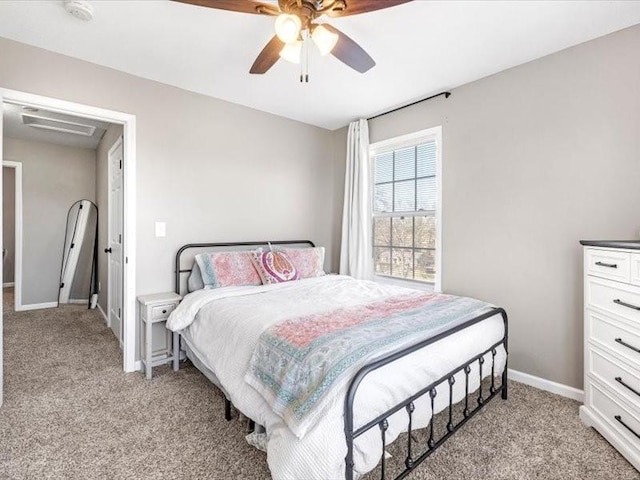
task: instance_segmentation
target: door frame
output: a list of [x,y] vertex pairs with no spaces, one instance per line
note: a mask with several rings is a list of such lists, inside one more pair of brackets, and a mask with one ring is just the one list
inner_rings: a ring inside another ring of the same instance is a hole
[[20,311],[24,310],[22,303],[22,240],[23,236],[22,232],[23,228],[22,183],[22,163],[12,160],[2,160],[2,167],[14,169],[15,173],[14,180],[15,184],[14,189],[15,200],[14,198],[15,217],[14,232],[15,236],[14,243],[14,307],[15,311]]
[[[45,109],[54,112],[79,116],[93,119],[105,122],[123,125],[123,145],[124,155],[123,164],[124,186],[123,202],[124,218],[123,233],[124,237],[123,248],[123,307],[123,371],[128,372],[136,371],[135,351],[136,343],[136,158],[136,119],[135,115],[29,93],[4,88],[0,87],[0,111],[3,102],[16,103],[26,106]],[[2,379],[2,333],[3,329],[2,317],[0,313],[0,383]],[[2,119],[0,114],[0,155],[2,155]],[[2,390],[0,386],[0,406],[2,401]]]
[[[109,211],[107,213],[107,249],[110,245],[112,228],[111,213],[110,209],[112,198],[111,188],[112,178],[112,165],[111,158],[117,148],[122,145],[124,140],[123,136],[119,136],[109,149],[107,155],[107,203]],[[107,281],[108,285],[107,300],[107,324],[110,329],[112,327],[111,308],[110,309],[112,292],[111,285],[111,278],[112,274],[111,269],[111,262],[109,257],[107,260]],[[120,337],[124,337],[124,326],[122,322],[121,325],[122,333]],[[122,347],[123,338],[118,339]],[[122,264],[124,267],[124,260]]]

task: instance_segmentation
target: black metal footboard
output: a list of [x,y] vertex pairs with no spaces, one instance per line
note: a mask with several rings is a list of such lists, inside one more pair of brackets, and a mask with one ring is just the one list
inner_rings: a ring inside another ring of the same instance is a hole
[[[382,445],[380,467],[382,480],[386,479],[386,432],[388,428],[388,417],[405,408],[408,416],[408,426],[406,438],[406,456],[404,460],[404,469],[393,478],[397,480],[405,478],[409,474],[460,428],[488,402],[500,392],[503,399],[507,400],[507,364],[506,359],[500,385],[495,385],[495,359],[498,346],[503,345],[508,358],[508,319],[505,310],[501,308],[495,308],[448,331],[447,331],[367,365],[360,369],[350,384],[345,401],[344,427],[347,446],[346,467],[346,480],[354,480],[354,462],[353,457],[355,440],[366,432],[376,427],[380,430]],[[504,337],[483,352],[475,356],[442,377],[396,405],[364,425],[354,430],[354,401],[358,387],[366,376],[376,370],[412,353],[497,314],[501,314],[504,324]],[[425,451],[417,454],[412,428],[412,417],[415,410],[414,401],[425,395],[430,395],[431,419],[427,428],[428,438]],[[446,425],[446,433],[439,438],[434,438],[434,401],[437,393],[436,388],[442,384],[448,384],[449,394],[448,421]],[[465,390],[463,418],[455,424],[453,416],[453,386],[455,382],[454,376],[462,370],[465,374]],[[474,407],[469,405],[469,378],[471,367],[476,361],[478,363],[480,380],[478,394]],[[483,372],[485,356],[491,353],[491,383],[488,396],[483,397]]]

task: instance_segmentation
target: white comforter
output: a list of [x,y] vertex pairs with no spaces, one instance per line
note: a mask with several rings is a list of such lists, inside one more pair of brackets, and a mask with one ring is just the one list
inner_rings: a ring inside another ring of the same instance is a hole
[[[379,299],[400,293],[407,293],[405,289],[368,282],[357,281],[349,277],[332,275],[273,285],[200,290],[186,296],[167,321],[167,327],[180,333],[200,360],[213,370],[235,406],[248,416],[266,428],[268,435],[268,464],[274,479],[344,479],[346,448],[344,433],[344,402],[346,387],[336,391],[332,401],[328,404],[323,418],[301,438],[296,437],[256,391],[243,380],[254,349],[262,332],[271,326],[285,319],[358,304],[367,299]],[[356,427],[365,423],[497,342],[503,337],[504,329],[501,316],[493,316],[378,370],[366,377],[358,389],[354,422]],[[358,474],[372,470],[380,459],[381,443],[379,430],[373,429],[356,440],[354,452],[355,469]],[[417,401],[413,421],[414,428],[425,427],[432,415],[427,395]],[[388,444],[407,428],[407,414],[402,409],[389,419]],[[449,403],[448,387],[441,386],[435,400],[436,412],[443,410]],[[454,386],[454,402],[464,398],[464,374],[460,374]],[[496,375],[503,371],[506,355],[500,346],[496,360]],[[479,383],[477,362],[470,375],[470,391],[477,390]],[[487,354],[483,377],[490,374],[491,357]]]

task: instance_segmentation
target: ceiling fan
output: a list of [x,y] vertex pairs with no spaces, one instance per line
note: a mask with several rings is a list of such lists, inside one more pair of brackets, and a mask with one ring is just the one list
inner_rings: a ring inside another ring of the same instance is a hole
[[301,65],[300,81],[308,82],[308,58],[310,41],[314,43],[322,55],[332,54],[339,60],[360,73],[364,73],[375,66],[375,62],[361,46],[349,37],[331,25],[324,23],[317,23],[318,18],[324,15],[335,18],[365,13],[407,3],[413,0],[278,0],[277,4],[250,0],[173,0],[178,2],[218,9],[253,14],[275,16],[275,36],[267,43],[254,62],[250,70],[250,74],[264,74],[281,58]]

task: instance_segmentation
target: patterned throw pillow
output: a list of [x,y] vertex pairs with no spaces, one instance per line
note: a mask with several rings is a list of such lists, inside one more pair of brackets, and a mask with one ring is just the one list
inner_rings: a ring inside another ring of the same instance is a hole
[[325,247],[315,247],[313,248],[288,248],[281,250],[289,257],[299,273],[301,278],[308,278],[317,277],[325,275],[324,268]]
[[282,251],[266,251],[259,249],[251,254],[252,261],[262,280],[262,283],[266,285],[296,280],[300,278],[298,271],[286,253]]
[[202,278],[205,288],[217,288],[231,286],[236,286],[253,285],[258,286],[262,284],[261,279],[251,259],[251,253],[244,251],[239,251],[235,252],[217,252],[198,254],[195,258],[197,263],[200,268]]

